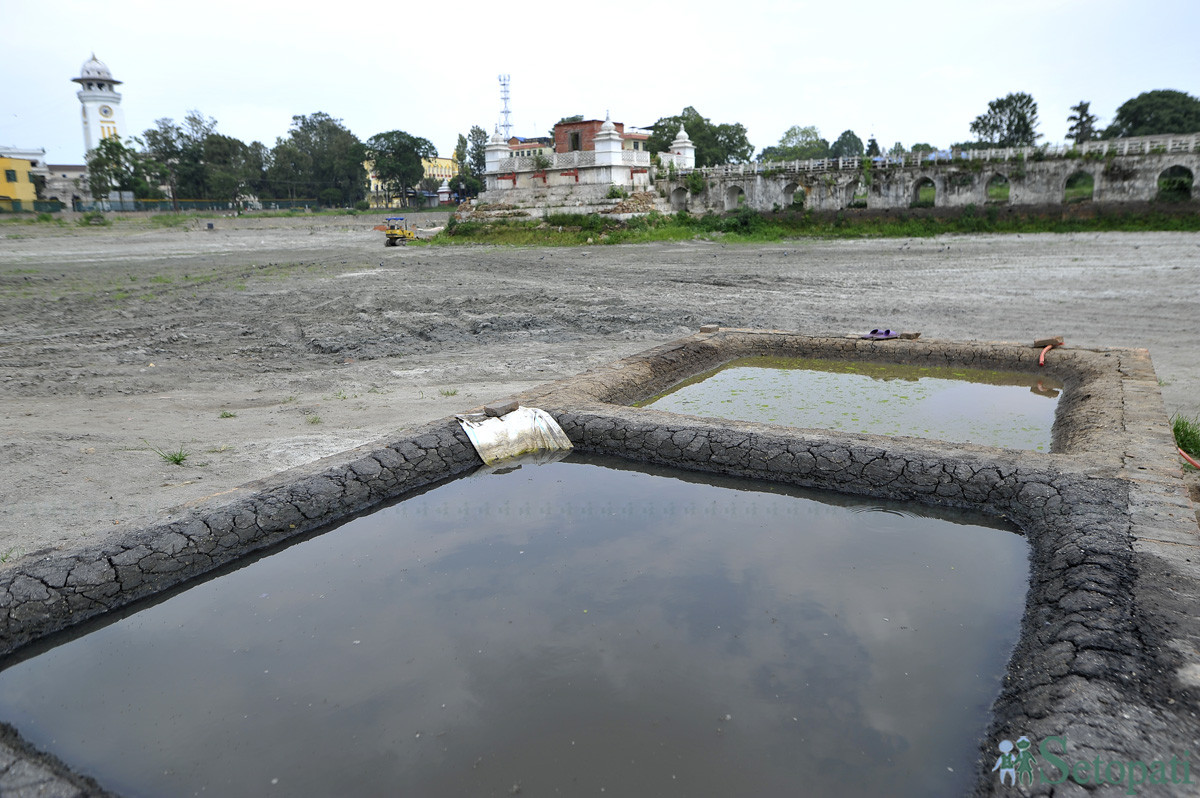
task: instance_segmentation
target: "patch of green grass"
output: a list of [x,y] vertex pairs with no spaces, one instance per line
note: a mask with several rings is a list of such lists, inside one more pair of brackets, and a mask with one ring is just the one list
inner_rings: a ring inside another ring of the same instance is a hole
[[192,219],[197,218],[196,216],[187,214],[161,213],[163,214],[156,214],[150,217],[151,226],[171,228],[183,226]]
[[7,563],[16,557],[21,557],[22,552],[15,546],[9,548],[2,554],[0,554],[0,563]]
[[144,439],[143,440],[150,449],[160,456],[164,461],[174,465],[182,465],[190,457],[190,453],[185,450],[182,445],[176,450],[165,450],[157,448]]
[[219,414],[218,418],[222,419],[235,418],[238,416],[235,412],[223,411]]
[[154,275],[148,281],[154,283],[170,284],[174,282],[174,278],[164,275]]
[[81,215],[77,222],[78,226],[111,226],[112,222],[100,211],[91,211]]
[[679,213],[671,215],[652,214],[622,222],[605,215],[552,215],[544,221],[519,219],[490,223],[464,222],[437,236],[432,243],[439,246],[467,243],[482,243],[511,246],[582,246],[591,238],[594,245],[716,238],[726,243],[759,243],[801,238],[913,238],[959,233],[1062,233],[1116,231],[1200,231],[1200,214],[1156,211],[1129,211],[1119,208],[1104,209],[1088,218],[1077,218],[1057,213],[999,213],[999,208],[967,206],[957,213],[924,214],[901,211],[889,215],[795,211],[759,213],[744,207],[728,215]]
[[444,388],[439,390],[439,394],[444,397],[450,397],[458,395],[458,390],[453,388],[449,389]]
[[305,418],[305,422],[311,425],[316,425],[322,423],[322,420],[319,415],[313,414],[311,415],[307,415]]
[[1190,419],[1179,414],[1175,414],[1171,420],[1172,429],[1177,446],[1194,458],[1200,457],[1200,419],[1194,417]]

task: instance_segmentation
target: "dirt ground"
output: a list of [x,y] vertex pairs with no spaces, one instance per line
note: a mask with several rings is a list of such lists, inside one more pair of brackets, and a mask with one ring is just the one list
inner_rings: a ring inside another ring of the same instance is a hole
[[[1200,415],[1200,377],[1196,325],[1200,303],[1200,235],[1189,233],[958,236],[905,240],[798,241],[757,247],[709,242],[551,249],[417,246],[385,249],[376,217],[323,215],[289,219],[227,218],[157,229],[144,220],[100,228],[0,224],[0,563],[94,541],[112,530],[166,519],[189,505],[235,492],[248,482],[694,332],[703,322],[839,335],[882,327],[919,331],[932,339],[1025,341],[1060,333],[1071,346],[1149,347],[1168,414]],[[170,464],[154,450],[188,453],[183,465]],[[419,225],[441,223],[435,214],[419,214]]]

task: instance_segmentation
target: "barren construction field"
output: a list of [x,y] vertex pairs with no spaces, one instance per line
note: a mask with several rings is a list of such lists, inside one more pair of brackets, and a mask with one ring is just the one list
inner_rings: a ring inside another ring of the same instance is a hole
[[[679,244],[543,249],[418,246],[385,249],[376,216],[324,216],[284,219],[230,218],[157,229],[144,220],[97,228],[4,224],[0,235],[0,562],[92,541],[116,529],[147,524],[271,474],[634,352],[693,331],[703,323],[842,334],[880,327],[917,331],[930,339],[1026,341],[1060,333],[1071,346],[1149,348],[1168,414],[1200,415],[1200,379],[1195,332],[1200,293],[1200,234],[1123,233],[792,242],[754,247],[702,240]],[[187,454],[180,466],[161,455]]]

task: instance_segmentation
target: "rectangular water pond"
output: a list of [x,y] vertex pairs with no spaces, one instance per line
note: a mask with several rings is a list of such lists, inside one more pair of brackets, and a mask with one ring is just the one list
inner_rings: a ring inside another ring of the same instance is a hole
[[562,462],[476,475],[447,483],[255,561],[30,657],[0,673],[0,715],[32,742],[124,796],[506,795],[518,787],[522,795],[953,795],[971,790],[974,758],[1022,618],[1028,571],[1026,540],[995,521],[942,510],[919,511],[858,498],[572,455]]
[[1015,372],[951,367],[927,367],[869,362],[794,358],[744,357],[692,378],[638,405],[671,412],[798,427],[884,435],[900,435],[1009,448],[1050,451],[1053,421],[1063,383],[1048,377]]

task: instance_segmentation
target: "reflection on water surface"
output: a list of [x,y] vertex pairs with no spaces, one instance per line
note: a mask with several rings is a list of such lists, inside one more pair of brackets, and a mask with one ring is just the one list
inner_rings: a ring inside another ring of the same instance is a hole
[[669,391],[639,404],[670,412],[809,428],[884,435],[900,435],[1011,448],[1049,451],[1055,411],[1063,384],[1045,376],[977,369],[932,367],[849,361],[758,357],[740,359],[684,382]]
[[976,744],[1017,634],[1027,583],[1027,547],[1021,536],[939,511],[939,518],[866,500],[573,456],[565,461],[453,481],[274,554],[23,662],[0,674],[0,715],[35,742],[123,795],[508,795],[585,795],[956,795],[969,790]]

